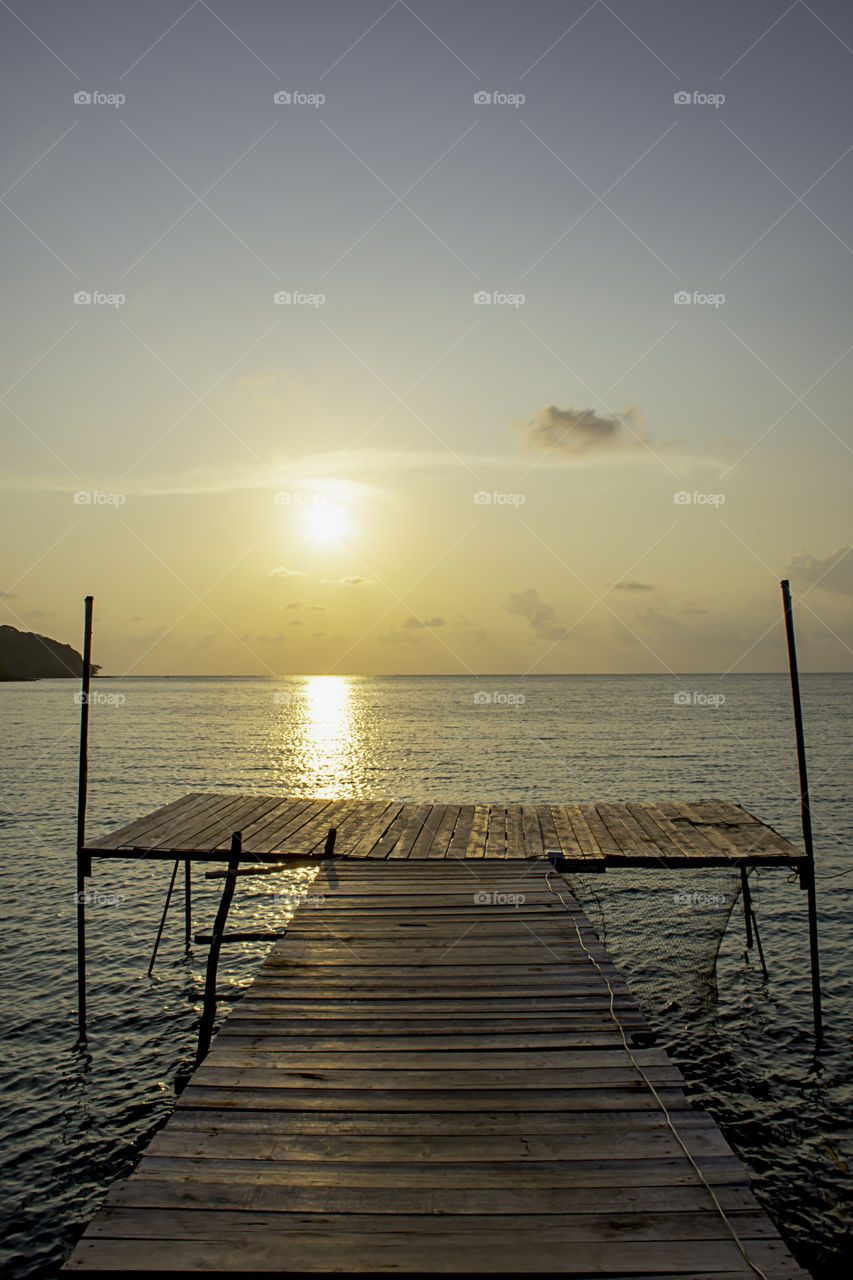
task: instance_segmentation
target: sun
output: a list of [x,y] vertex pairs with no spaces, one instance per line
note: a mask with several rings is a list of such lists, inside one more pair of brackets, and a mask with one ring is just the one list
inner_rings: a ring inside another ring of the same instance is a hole
[[314,543],[320,545],[332,545],[343,541],[349,531],[349,522],[346,511],[339,505],[329,502],[323,502],[305,508],[302,513],[302,525],[308,538]]

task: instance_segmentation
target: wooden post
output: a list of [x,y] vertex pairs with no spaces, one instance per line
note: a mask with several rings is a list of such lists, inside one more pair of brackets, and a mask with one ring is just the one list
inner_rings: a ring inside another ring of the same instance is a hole
[[234,893],[242,846],[241,832],[233,832],[232,837],[228,870],[225,877],[223,891],[213,928],[207,963],[203,1006],[195,1066],[199,1067],[210,1047],[216,1010],[216,987],[218,963],[226,921]]
[[86,899],[85,878],[91,875],[91,859],[84,853],[88,772],[88,724],[92,635],[93,596],[86,596],[84,604],[84,633],[82,674],[80,700],[81,711],[78,774],[78,791],[76,845],[76,906],[77,928],[77,997],[78,1031],[80,1040],[86,1040],[86,922],[85,911]]
[[746,946],[748,950],[753,947],[752,917],[751,896],[748,881],[748,870],[746,866],[742,865],[740,870],[746,937]]
[[806,889],[808,897],[808,921],[811,967],[814,1027],[816,1048],[820,1047],[823,1037],[817,921],[813,839],[800,690],[792,607],[789,580],[782,580],[781,586],[782,591],[796,738],[800,791],[802,829],[807,862],[800,872],[800,886]]
[[173,869],[156,937],[155,942],[147,972],[149,978],[152,974],[164,926],[174,887],[180,860],[176,860]]
[[192,937],[191,890],[191,859],[185,859],[184,903],[185,907],[185,954],[190,955]]

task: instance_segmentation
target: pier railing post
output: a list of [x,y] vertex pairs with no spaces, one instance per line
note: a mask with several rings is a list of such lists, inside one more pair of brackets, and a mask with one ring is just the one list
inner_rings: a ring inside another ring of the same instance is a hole
[[804,845],[807,861],[800,871],[800,882],[808,896],[808,924],[811,966],[813,1017],[816,1047],[820,1047],[823,1037],[816,899],[814,851],[800,689],[791,597],[789,581],[784,579],[781,583],[784,611],[796,739],[800,794],[801,817]]
[[224,881],[223,891],[213,927],[207,963],[203,1006],[195,1066],[199,1066],[209,1050],[216,1011],[216,987],[218,963],[226,921],[235,889],[242,848],[242,832],[234,832],[232,836],[228,868]]
[[91,873],[91,859],[85,852],[85,834],[88,770],[88,725],[92,636],[93,596],[86,596],[84,604],[84,636],[80,707],[81,711],[78,777],[78,791],[76,841],[76,912],[77,934],[77,999],[78,1031],[81,1041],[86,1038],[86,895],[85,880]]

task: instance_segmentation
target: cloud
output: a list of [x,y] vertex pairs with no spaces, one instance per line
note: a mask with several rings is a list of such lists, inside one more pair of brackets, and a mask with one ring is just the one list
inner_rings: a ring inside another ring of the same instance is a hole
[[317,612],[326,611],[326,606],[318,605],[309,605],[307,607],[308,611]]
[[612,586],[613,590],[632,592],[643,592],[655,590],[654,585],[636,581],[628,581],[626,582],[618,582]]
[[536,635],[544,639],[555,639],[563,635],[564,629],[557,619],[556,611],[542,599],[536,589],[530,588],[522,592],[510,594],[508,602],[503,606],[506,611],[525,618]]
[[294,577],[306,577],[304,572],[286,568],[285,566],[279,566],[270,571],[269,577],[282,579]]
[[706,608],[696,605],[688,605],[678,611],[679,616],[688,616],[703,615],[709,613]]
[[835,552],[823,559],[802,553],[792,558],[786,571],[786,576],[799,583],[832,593],[853,596],[853,547],[843,546]]
[[363,577],[356,575],[342,577],[336,580],[320,579],[321,583],[327,585],[346,585],[353,586],[370,584],[369,580]]
[[638,430],[643,421],[642,413],[636,405],[629,406],[623,413],[610,416],[602,416],[592,409],[560,408],[552,403],[523,423],[514,425],[523,435],[525,444],[530,447],[576,457],[589,453],[641,448],[646,441]]
[[294,610],[299,609],[303,607],[302,600],[294,600],[283,606],[283,609],[288,610]]
[[294,619],[289,622],[288,625],[290,627],[302,626],[305,624],[299,619]]
[[412,615],[401,625],[405,628],[413,629],[428,628],[435,628],[445,626],[446,622],[444,618],[439,617],[423,620]]

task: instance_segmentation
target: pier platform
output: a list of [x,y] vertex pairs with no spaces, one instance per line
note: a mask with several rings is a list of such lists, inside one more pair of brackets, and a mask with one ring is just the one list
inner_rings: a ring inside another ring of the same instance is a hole
[[475,804],[411,803],[358,799],[341,800],[273,797],[224,793],[191,793],[101,838],[87,842],[82,852],[91,857],[141,857],[221,862],[227,857],[232,831],[241,830],[243,858],[274,861],[291,857],[312,862],[322,857],[329,830],[335,829],[335,857],[396,861],[401,860],[535,859],[550,855],[576,869],[657,865],[697,867],[732,863],[744,866],[805,864],[805,853],[734,802],[717,800],[646,803]]
[[220,1029],[212,1047],[129,1178],[115,1185],[66,1264],[63,1272],[292,1274],[297,1272],[552,1273],[591,1277],[807,1279],[750,1192],[750,1178],[709,1116],[689,1106],[680,1073],[654,1040],[623,979],[544,851],[579,848],[585,857],[613,858],[609,845],[631,833],[631,857],[650,856],[679,832],[679,857],[703,859],[705,846],[725,837],[733,858],[785,858],[779,837],[752,819],[675,806],[597,806],[575,825],[572,806],[486,806],[401,806],[217,797],[224,808],[213,821],[201,797],[192,797],[90,846],[93,855],[162,849],[164,857],[207,856],[226,834],[242,826],[245,857],[321,847],[328,826],[336,827],[345,858],[325,861],[293,919]]

